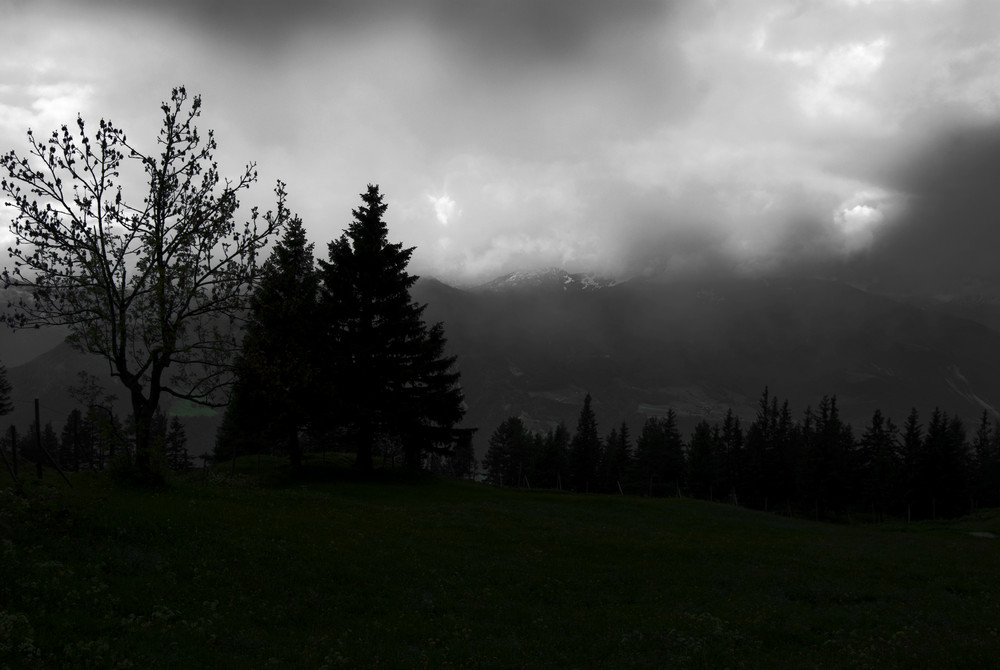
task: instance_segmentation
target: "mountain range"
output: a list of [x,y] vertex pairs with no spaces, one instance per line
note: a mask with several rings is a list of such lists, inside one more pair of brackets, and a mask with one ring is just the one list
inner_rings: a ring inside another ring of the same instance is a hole
[[[925,418],[935,406],[973,422],[985,409],[995,414],[1000,405],[1000,331],[992,327],[996,312],[991,301],[942,300],[933,296],[889,296],[826,279],[725,277],[674,279],[643,277],[619,280],[553,269],[509,274],[477,287],[457,288],[431,278],[420,279],[412,290],[413,299],[426,304],[425,319],[444,322],[449,351],[457,356],[467,405],[466,426],[480,428],[475,442],[481,454],[492,431],[508,416],[519,416],[534,430],[545,431],[564,421],[572,431],[586,394],[590,393],[603,432],[625,420],[636,435],[644,419],[674,410],[683,431],[689,431],[700,418],[719,422],[730,408],[746,421],[752,418],[763,387],[789,404],[796,418],[827,395],[836,395],[842,416],[860,430],[877,408],[900,424],[914,406]],[[1,341],[18,407],[4,422],[24,427],[31,418],[31,398],[40,397],[44,415],[58,430],[75,403],[66,392],[82,369],[107,379],[106,363],[71,350],[58,333],[22,331]],[[210,450],[219,415],[185,418],[194,455]],[[175,413],[192,414],[175,406]]]
[[788,402],[796,417],[827,395],[836,395],[843,416],[860,430],[877,407],[900,424],[913,406],[926,416],[935,406],[973,420],[983,411],[1000,407],[1000,332],[958,310],[958,301],[899,299],[825,279],[722,277],[675,280],[653,277],[614,281],[552,270],[512,275],[475,288],[460,290],[430,279],[417,283],[413,297],[428,304],[426,318],[443,321],[453,353],[457,354],[469,408],[467,420],[489,434],[506,416],[519,416],[538,431],[564,421],[572,430],[585,395],[590,393],[604,431],[624,420],[636,431],[646,417],[662,415],[673,408],[683,429],[690,429],[701,418],[718,422],[730,407],[745,420],[753,417],[763,387]]

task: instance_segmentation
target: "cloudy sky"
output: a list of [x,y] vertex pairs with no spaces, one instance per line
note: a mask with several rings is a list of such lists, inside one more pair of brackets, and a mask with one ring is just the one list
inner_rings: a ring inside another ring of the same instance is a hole
[[257,161],[261,179],[254,196],[266,208],[275,179],[283,179],[319,253],[341,232],[367,183],[379,183],[388,200],[391,238],[417,248],[412,270],[466,283],[537,266],[624,273],[722,268],[757,271],[906,264],[921,276],[990,275],[1000,253],[1000,233],[995,230],[1000,170],[1000,3],[993,0],[328,0],[0,0],[0,150],[24,149],[24,131],[47,132],[76,118],[112,118],[135,141],[151,147],[159,122],[159,105],[179,83],[203,96],[202,128],[215,128],[223,170],[234,176],[247,161]]

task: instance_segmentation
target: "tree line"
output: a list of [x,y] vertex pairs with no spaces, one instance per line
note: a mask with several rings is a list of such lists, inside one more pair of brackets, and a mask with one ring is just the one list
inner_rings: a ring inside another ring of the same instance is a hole
[[[114,410],[114,396],[103,393],[97,379],[81,371],[78,384],[70,388],[70,394],[82,405],[70,411],[58,432],[50,421],[39,427],[33,423],[21,430],[12,425],[0,438],[0,451],[35,463],[39,472],[50,462],[63,471],[74,472],[112,468],[133,459],[135,422],[130,414],[124,421]],[[151,436],[162,467],[183,472],[193,468],[193,460],[187,448],[188,440],[184,426],[177,416],[169,417],[159,409],[154,415],[151,427]],[[6,368],[0,364],[0,417],[13,411],[13,389],[7,377]],[[7,465],[16,473],[17,461],[12,461]]]
[[900,427],[878,409],[859,432],[841,418],[835,396],[827,396],[796,419],[787,400],[782,402],[765,388],[752,421],[746,427],[730,408],[722,422],[699,421],[688,437],[681,435],[673,409],[664,416],[647,418],[634,442],[626,422],[619,424],[601,438],[589,394],[584,401],[574,434],[562,424],[545,435],[530,431],[517,416],[506,419],[493,432],[482,464],[491,483],[504,486],[556,487],[582,492],[688,497],[734,502],[748,507],[833,519],[862,514],[879,521],[889,517],[917,519],[956,516],[980,507],[1000,506],[1000,423],[985,410],[971,435],[960,417],[935,408],[924,420],[914,408]]
[[[67,416],[61,429],[57,431],[50,420],[42,426],[40,443],[44,452],[38,453],[38,436],[34,423],[20,431],[13,429],[1,438],[4,450],[11,454],[15,447],[21,456],[37,463],[45,464],[49,454],[62,471],[76,472],[114,468],[119,458],[125,457],[134,447],[134,423],[131,417],[123,423],[118,416],[110,417],[97,412],[74,409]],[[169,417],[161,411],[154,413],[151,434],[158,453],[163,460],[161,465],[173,471],[186,472],[193,468],[193,460],[187,448],[188,441],[185,429],[178,416]]]

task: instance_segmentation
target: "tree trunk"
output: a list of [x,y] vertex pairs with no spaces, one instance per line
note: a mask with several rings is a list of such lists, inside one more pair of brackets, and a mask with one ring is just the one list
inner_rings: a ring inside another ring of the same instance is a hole
[[12,461],[13,469],[13,473],[16,479],[18,472],[18,458],[17,435],[16,428],[12,425],[10,429],[11,433]]
[[38,479],[42,479],[43,475],[42,462],[42,438],[40,422],[40,414],[39,399],[35,397],[34,402],[35,432],[36,441],[35,450],[35,457],[37,476]]
[[137,484],[153,486],[163,483],[163,474],[155,467],[154,450],[152,431],[152,422],[158,403],[158,397],[145,398],[140,389],[132,388],[131,395],[135,436],[135,448],[134,461]]

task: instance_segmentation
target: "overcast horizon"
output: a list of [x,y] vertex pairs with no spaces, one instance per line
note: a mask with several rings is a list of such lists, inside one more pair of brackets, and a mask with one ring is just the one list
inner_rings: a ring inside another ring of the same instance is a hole
[[1000,172],[1000,3],[924,0],[830,0],[823,2],[678,2],[387,0],[383,2],[143,1],[0,0],[3,83],[0,88],[0,150],[24,152],[27,128],[46,134],[81,115],[92,124],[109,117],[142,146],[152,147],[160,120],[159,105],[178,84],[203,97],[202,129],[215,129],[223,174],[236,175],[246,162],[256,161],[261,178],[247,204],[271,205],[275,179],[287,182],[291,208],[301,215],[319,256],[347,224],[367,182],[378,183],[387,197],[390,238],[416,248],[411,270],[457,284],[477,283],[508,272],[552,266],[597,273],[759,271],[894,273],[928,283],[998,280],[992,256],[1000,235],[992,220],[1000,194],[992,181]]

